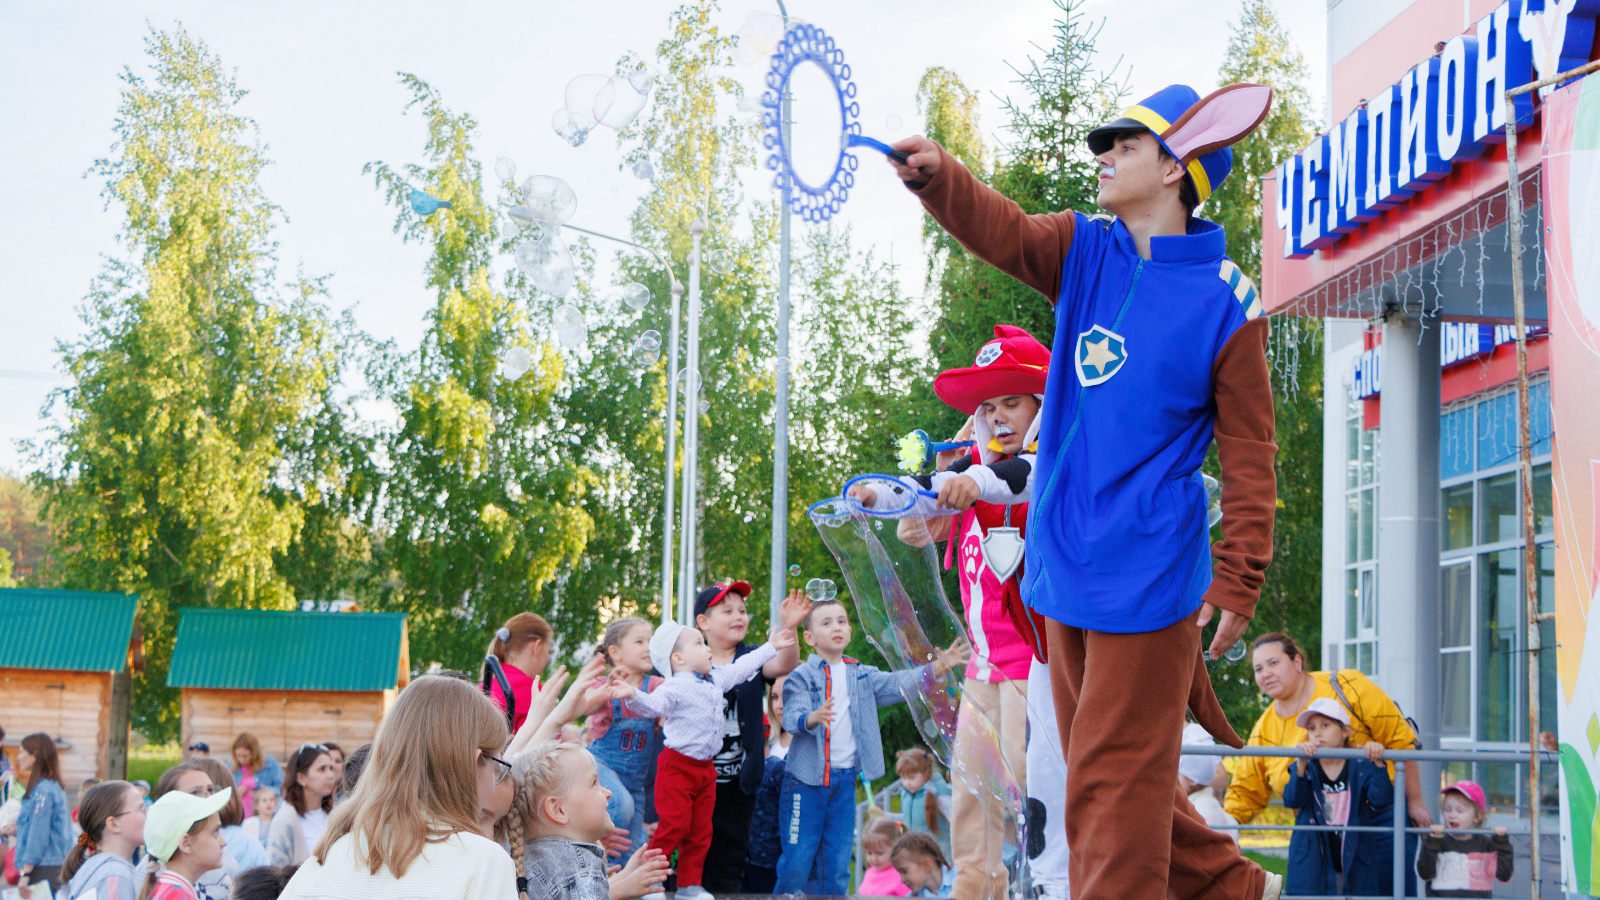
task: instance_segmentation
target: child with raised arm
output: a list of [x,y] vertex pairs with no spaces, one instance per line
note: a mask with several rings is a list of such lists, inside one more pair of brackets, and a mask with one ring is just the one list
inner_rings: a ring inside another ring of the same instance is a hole
[[660,821],[649,846],[669,856],[679,850],[677,900],[711,900],[711,894],[702,887],[703,864],[710,844],[717,779],[712,759],[724,744],[723,693],[748,679],[781,650],[795,645],[796,637],[792,629],[774,632],[767,643],[725,666],[713,669],[710,649],[699,630],[668,621],[657,628],[649,643],[650,657],[657,670],[668,677],[664,683],[647,695],[616,675],[609,688],[612,698],[627,701],[632,709],[649,716],[662,717],[665,748],[658,757],[654,805]]
[[906,702],[902,688],[923,677],[930,666],[935,678],[966,662],[971,648],[960,638],[951,648],[941,651],[931,665],[904,672],[884,672],[843,655],[853,633],[846,609],[836,598],[815,602],[803,622],[806,640],[816,653],[788,676],[784,684],[783,727],[793,734],[779,806],[783,847],[774,894],[795,893],[842,895],[847,893],[850,857],[854,842],[855,784],[859,774],[872,781],[885,774],[877,707]]

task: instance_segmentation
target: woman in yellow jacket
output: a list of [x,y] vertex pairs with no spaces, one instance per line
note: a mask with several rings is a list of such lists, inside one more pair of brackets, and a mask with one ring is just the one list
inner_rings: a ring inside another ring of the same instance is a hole
[[[1350,747],[1365,747],[1371,760],[1379,761],[1385,749],[1415,749],[1416,735],[1391,697],[1358,670],[1306,672],[1304,656],[1293,639],[1283,633],[1269,633],[1256,638],[1252,645],[1252,666],[1257,687],[1274,700],[1254,724],[1246,745],[1291,748],[1309,739],[1305,730],[1296,724],[1296,718],[1315,698],[1331,698],[1349,710],[1351,723]],[[1249,822],[1266,807],[1273,797],[1280,796],[1289,778],[1290,758],[1242,757],[1235,760],[1231,780],[1224,802],[1224,810],[1242,824]],[[1406,762],[1406,803],[1411,823],[1417,827],[1431,827],[1434,818],[1424,801],[1416,762]],[[1408,884],[1413,876],[1408,866]],[[1408,886],[1407,895],[1416,893]],[[1393,763],[1388,770],[1393,778]]]

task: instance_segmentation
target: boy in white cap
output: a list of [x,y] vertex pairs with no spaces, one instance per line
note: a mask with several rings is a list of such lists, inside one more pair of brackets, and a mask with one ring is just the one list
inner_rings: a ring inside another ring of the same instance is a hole
[[221,834],[220,811],[234,795],[231,786],[204,798],[179,791],[170,791],[153,804],[147,811],[144,832],[145,846],[152,860],[160,861],[160,867],[150,871],[141,895],[153,900],[197,900],[196,884],[202,874],[222,866],[225,841]]
[[710,900],[711,896],[701,885],[704,861],[711,841],[716,775],[712,759],[722,746],[724,733],[723,694],[748,679],[780,651],[796,645],[794,630],[774,631],[767,643],[735,660],[732,664],[713,669],[710,649],[699,630],[668,621],[655,630],[649,645],[651,662],[668,680],[647,695],[614,675],[608,690],[614,699],[627,701],[635,711],[664,719],[663,732],[665,748],[658,757],[654,804],[660,821],[649,846],[669,856],[677,849],[678,900]]

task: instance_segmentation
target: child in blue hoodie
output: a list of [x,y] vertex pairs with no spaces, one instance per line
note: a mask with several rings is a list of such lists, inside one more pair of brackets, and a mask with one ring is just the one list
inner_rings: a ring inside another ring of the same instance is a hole
[[[1314,759],[1319,748],[1345,748],[1351,731],[1348,712],[1333,698],[1318,698],[1299,714],[1295,722],[1307,731],[1309,740],[1298,746],[1311,758],[1297,761],[1283,793],[1285,807],[1297,809],[1296,824],[1326,826],[1387,826],[1393,823],[1394,789],[1385,767],[1368,759]],[[1290,842],[1286,895],[1386,896],[1393,893],[1392,867],[1393,839],[1389,832],[1295,831]]]

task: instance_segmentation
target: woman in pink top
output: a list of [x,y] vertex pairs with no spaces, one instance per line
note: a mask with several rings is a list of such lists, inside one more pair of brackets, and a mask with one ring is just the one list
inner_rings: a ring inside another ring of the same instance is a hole
[[[510,730],[514,735],[525,720],[539,686],[539,676],[549,664],[553,632],[549,624],[538,614],[527,612],[512,616],[498,629],[488,648],[488,654],[498,660],[510,685],[515,703],[515,717]],[[505,694],[497,679],[488,676],[489,698],[504,711],[506,707]]]

